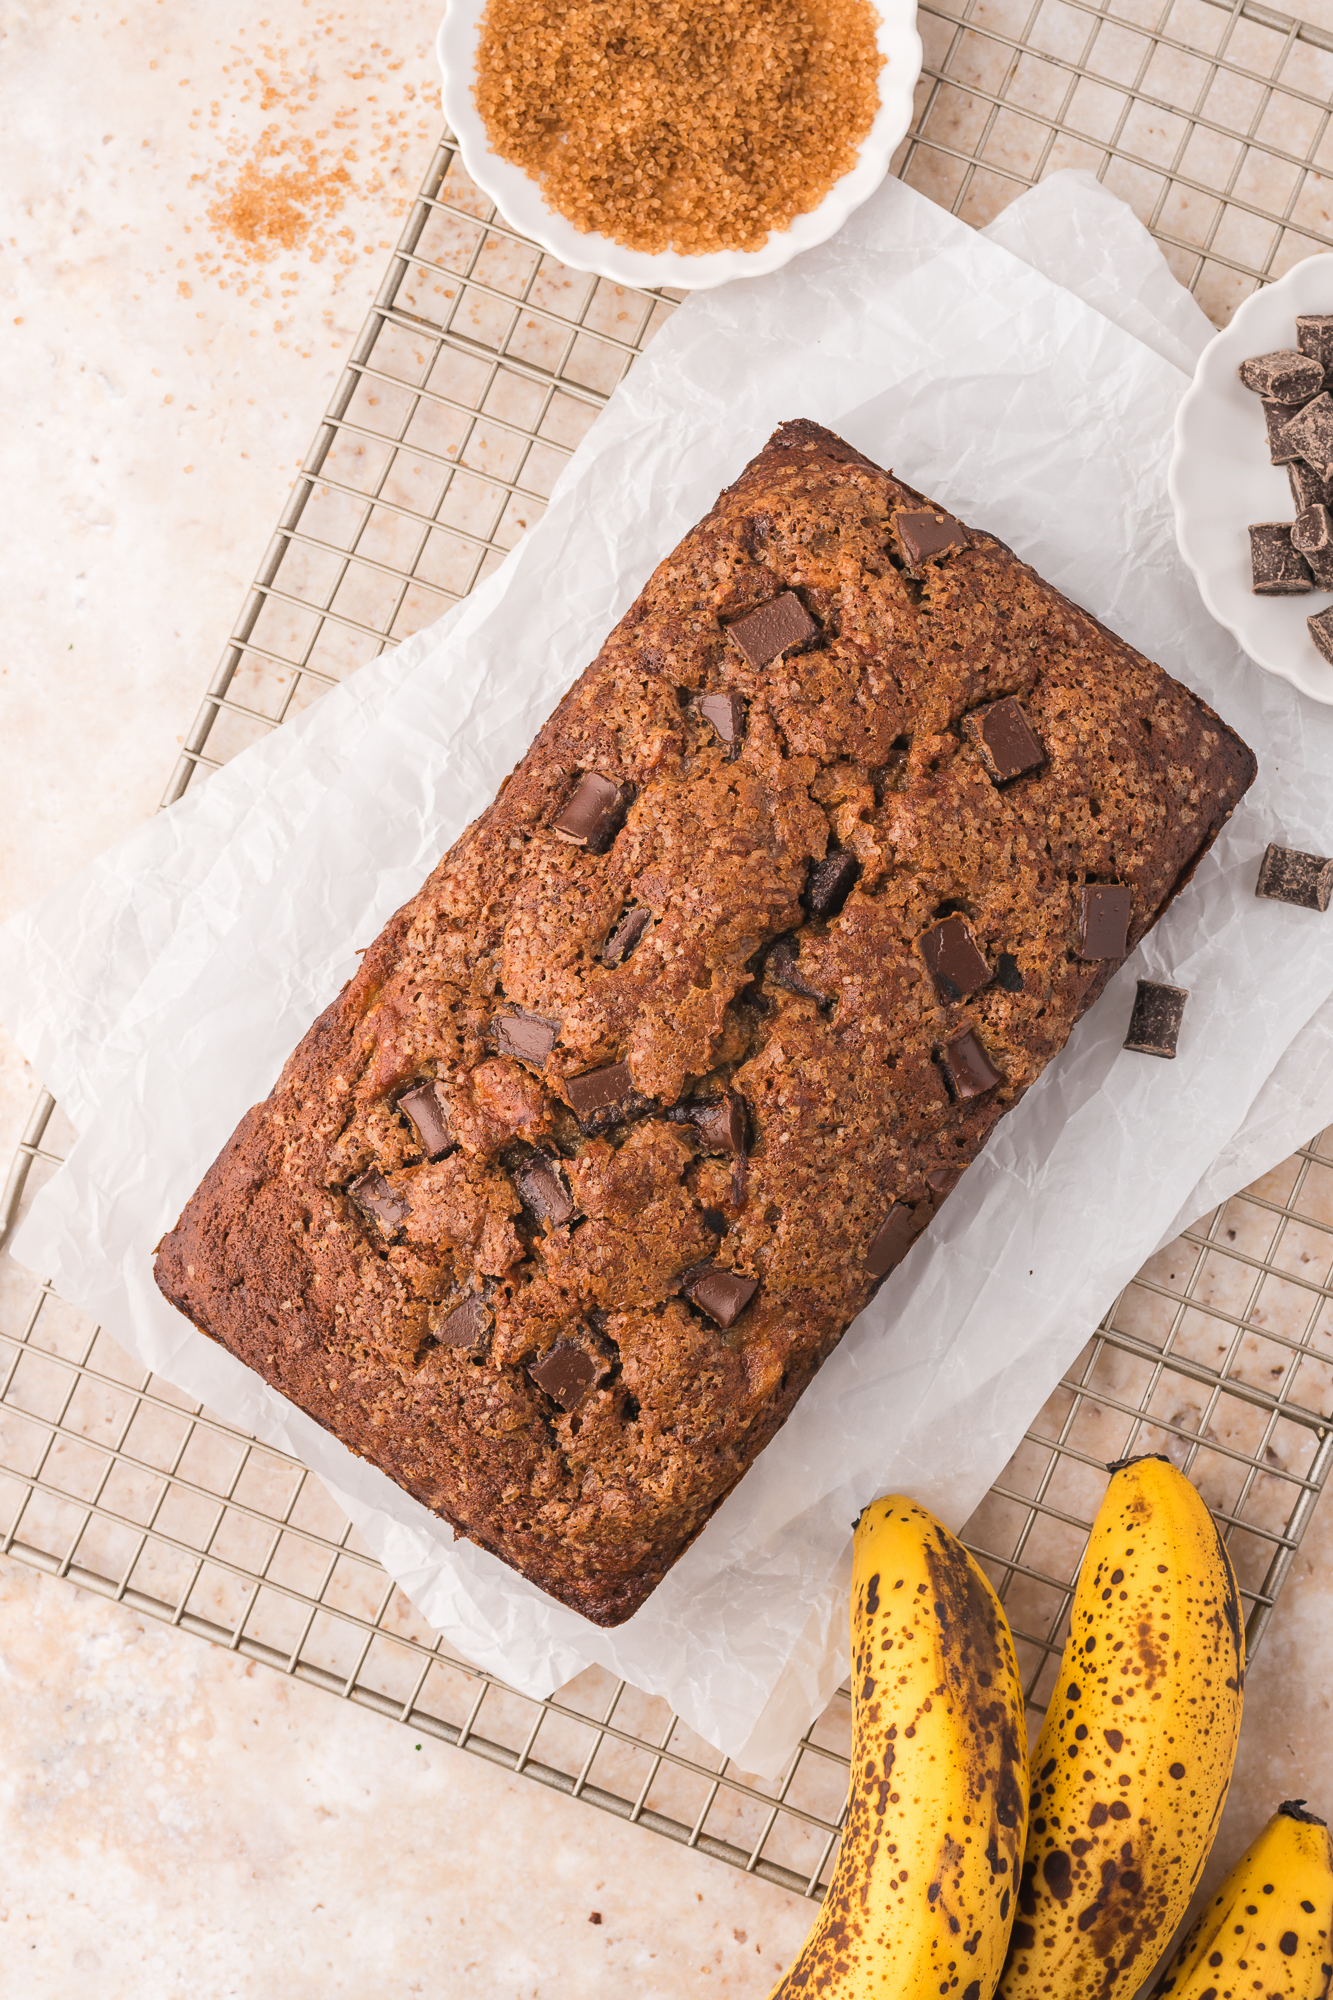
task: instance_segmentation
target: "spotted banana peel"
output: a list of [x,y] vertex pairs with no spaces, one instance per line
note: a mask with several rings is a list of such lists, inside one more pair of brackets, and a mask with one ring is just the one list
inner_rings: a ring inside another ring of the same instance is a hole
[[1188,1934],[1154,1991],[1155,2000],[1253,2000],[1258,1991],[1271,2000],[1324,2000],[1333,1981],[1333,1847],[1325,1821],[1306,1811],[1304,1800],[1284,1802],[1222,1883]]
[[853,1727],[849,1805],[839,1856],[827,1898],[798,1958],[774,1991],[772,2000],[818,1995],[824,2000],[991,2000],[1007,1942],[1024,1839],[1028,1774],[1022,1691],[1007,1620],[989,1581],[953,1535],[925,1509],[898,1495],[868,1506],[856,1526],[851,1614]]
[[1244,1672],[1244,1636],[1235,1577],[1216,1525],[1190,1481],[1163,1457],[1147,1457],[1115,1465],[1078,1577],[1069,1636],[1034,1757],[1029,1827],[1015,1923],[999,1991],[1002,2000],[1129,2000],[1164,1951],[1191,1898],[1213,1840],[1231,1777],[1240,1726]]

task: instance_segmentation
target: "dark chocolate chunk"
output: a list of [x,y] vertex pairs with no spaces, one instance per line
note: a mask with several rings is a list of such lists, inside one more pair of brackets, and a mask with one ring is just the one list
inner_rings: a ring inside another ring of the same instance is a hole
[[739,753],[746,729],[747,703],[738,693],[708,693],[698,698],[697,707],[702,718],[710,723],[721,742],[731,750],[733,757]]
[[1328,484],[1303,460],[1298,458],[1288,462],[1286,467],[1294,505],[1299,514],[1315,504],[1329,505],[1330,491]]
[[1270,462],[1276,465],[1287,464],[1302,456],[1299,446],[1285,441],[1284,434],[1287,425],[1292,421],[1293,414],[1292,407],[1266,399],[1262,405],[1266,423]]
[[697,1270],[686,1279],[684,1289],[694,1303],[724,1329],[733,1325],[758,1288],[758,1281],[722,1267],[709,1265]]
[[924,511],[901,511],[894,514],[893,523],[908,570],[915,572],[927,562],[968,546],[966,531],[960,522],[941,510]]
[[613,968],[623,964],[633,952],[652,920],[652,912],[648,907],[636,906],[624,911],[608,937],[601,954],[602,964]]
[[910,753],[910,745],[905,738],[900,738],[891,748],[885,764],[870,773],[877,803],[882,803],[885,795],[890,792],[903,790],[906,783]]
[[528,1373],[537,1385],[567,1412],[572,1411],[582,1402],[594,1384],[605,1371],[603,1366],[582,1348],[562,1338],[547,1354],[528,1366]]
[[1291,546],[1304,558],[1317,584],[1324,588],[1333,588],[1333,516],[1326,505],[1317,503],[1302,511],[1291,526]]
[[[564,1082],[571,1106],[584,1129],[596,1122],[603,1124],[619,1122],[620,1117],[640,1108],[646,1101],[635,1092],[628,1063],[623,1061],[575,1076],[564,1078]],[[616,1114],[608,1119],[607,1113]]]
[[383,1174],[377,1169],[370,1169],[351,1184],[348,1191],[360,1208],[387,1229],[392,1230],[405,1220],[411,1211],[410,1203],[401,1195],[395,1192]]
[[1255,892],[1257,896],[1321,912],[1327,911],[1333,890],[1333,859],[1269,844],[1261,863]]
[[1333,314],[1302,314],[1296,316],[1296,348],[1302,356],[1314,361],[1326,374],[1333,366]]
[[559,1227],[569,1222],[575,1213],[575,1204],[556,1161],[544,1153],[536,1152],[514,1172],[514,1180],[524,1204],[540,1222]]
[[781,937],[769,952],[766,964],[767,975],[778,985],[793,993],[812,999],[823,1009],[829,1004],[826,996],[804,979],[799,970],[797,948],[791,937]]
[[1333,314],[1309,314],[1296,316],[1297,347],[1301,354],[1315,359],[1326,373],[1333,367]]
[[1004,952],[998,955],[996,970],[996,983],[1004,990],[1011,993],[1024,991],[1024,982],[1017,958],[1012,954]]
[[1124,1044],[1126,1049],[1174,1060],[1177,1042],[1189,989],[1140,979],[1137,984],[1136,996],[1128,1031]]
[[860,872],[860,864],[851,852],[835,851],[828,854],[820,861],[812,862],[805,889],[805,899],[812,914],[819,918],[828,918],[836,915],[841,909]]
[[1333,397],[1324,391],[1308,403],[1282,427],[1278,442],[1284,451],[1290,450],[1311,465],[1318,475],[1326,480],[1333,476]]
[[1132,912],[1132,892],[1128,886],[1116,884],[1090,884],[1081,889],[1079,947],[1081,957],[1086,960],[1120,959],[1126,951],[1128,930]]
[[1307,618],[1307,626],[1313,643],[1326,660],[1333,664],[1333,606],[1326,610]]
[[399,1099],[397,1108],[406,1115],[414,1127],[429,1160],[439,1160],[454,1144],[445,1106],[433,1081],[415,1087]]
[[748,1121],[746,1101],[739,1093],[728,1091],[722,1099],[714,1103],[692,1107],[692,1119],[704,1147],[711,1151],[743,1155],[747,1149]]
[[929,1218],[928,1205],[923,1203],[914,1207],[896,1200],[873,1238],[866,1255],[865,1269],[872,1278],[881,1279],[889,1274],[903,1259]]
[[599,773],[585,772],[579,779],[574,791],[552,829],[559,838],[569,843],[586,847],[589,852],[597,854],[607,852],[623,822],[631,799],[630,789]]
[[962,1176],[963,1167],[954,1168],[936,1168],[927,1171],[925,1177],[927,1184],[938,1201],[943,1201],[955,1188]]
[[1249,527],[1253,594],[1277,596],[1308,593],[1312,587],[1312,575],[1304,556],[1293,547],[1291,523],[1262,523]]
[[1006,697],[982,709],[974,711],[964,718],[964,731],[979,753],[993,782],[1004,782],[1037,768],[1045,761],[1045,753],[1035,737],[1019,701],[1014,697]]
[[945,1045],[944,1058],[955,1095],[961,1100],[978,1096],[1003,1081],[1001,1073],[994,1068],[973,1031],[969,1031]]
[[793,591],[789,590],[726,627],[727,635],[733,639],[752,668],[761,669],[792,648],[807,642],[818,634],[819,628]]
[[1279,350],[1241,363],[1238,372],[1242,385],[1267,399],[1289,405],[1306,403],[1317,395],[1323,387],[1323,368],[1317,360],[1304,353],[1293,350]]
[[497,1047],[502,1054],[509,1055],[539,1068],[543,1066],[559,1035],[560,1024],[537,1016],[522,1014],[495,1015],[492,1025]]
[[950,1002],[968,996],[990,983],[992,970],[976,945],[966,920],[961,915],[951,915],[943,922],[925,931],[920,940],[923,958],[941,997]]
[[454,1307],[433,1330],[433,1337],[438,1344],[463,1349],[472,1349],[481,1344],[490,1327],[490,1316],[481,1299],[473,1297]]

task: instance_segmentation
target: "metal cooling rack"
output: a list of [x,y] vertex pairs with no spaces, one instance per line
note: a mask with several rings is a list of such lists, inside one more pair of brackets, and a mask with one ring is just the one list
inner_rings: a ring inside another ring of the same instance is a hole
[[[133,1364],[105,1334],[11,1262],[0,1259],[0,1550],[795,1891],[818,1898],[829,1881],[847,1783],[850,1711],[845,1689],[804,1739],[779,1782],[758,1780],[715,1755],[657,1701],[593,1668],[545,1703],[523,1697],[442,1646],[301,1465],[238,1431]],[[559,468],[674,302],[565,270],[498,221],[444,139],[171,778],[163,803],[471,590],[541,513]],[[1074,1577],[1111,1458],[1163,1449],[1192,1476],[1221,1520],[1240,1577],[1251,1649],[1257,1646],[1333,1459],[1333,1132],[1186,1231],[1129,1285],[1043,1409],[966,1533],[1006,1601],[1032,1706],[1040,1709],[1058,1662]],[[1244,294],[1333,237],[1322,169],[1332,154],[1333,34],[1260,5],[1198,0],[970,0],[957,8],[931,0],[919,15],[927,54],[912,129],[894,162],[904,179],[977,224],[1056,166],[1088,166],[1133,204],[1207,311],[1223,322]],[[21,1142],[0,1205],[0,1241],[21,1202],[57,1166],[72,1136],[44,1095]]]

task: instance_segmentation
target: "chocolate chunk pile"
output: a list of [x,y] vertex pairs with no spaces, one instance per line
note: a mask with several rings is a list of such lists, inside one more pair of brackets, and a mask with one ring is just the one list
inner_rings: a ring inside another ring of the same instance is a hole
[[[1253,593],[1265,596],[1302,595],[1316,588],[1333,590],[1333,368],[1333,314],[1296,316],[1297,349],[1272,352],[1243,362],[1238,372],[1242,385],[1262,397],[1271,463],[1287,469],[1296,516],[1293,522],[1266,522],[1249,526]],[[1331,608],[1307,618],[1311,639],[1324,657],[1333,663],[1333,612]]]

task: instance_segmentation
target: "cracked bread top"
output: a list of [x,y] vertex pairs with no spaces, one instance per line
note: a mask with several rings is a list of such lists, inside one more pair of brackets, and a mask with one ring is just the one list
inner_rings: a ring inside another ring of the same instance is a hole
[[1255,775],[1253,755],[1205,704],[1043,582],[994,537],[962,526],[818,425],[786,423],[654,575],[488,808],[396,915],[220,1155],[157,1256],[158,1286],[191,1320],[464,1534],[600,1624],[618,1624],[640,1605],[777,1428],[844,1330],[1184,880]]

